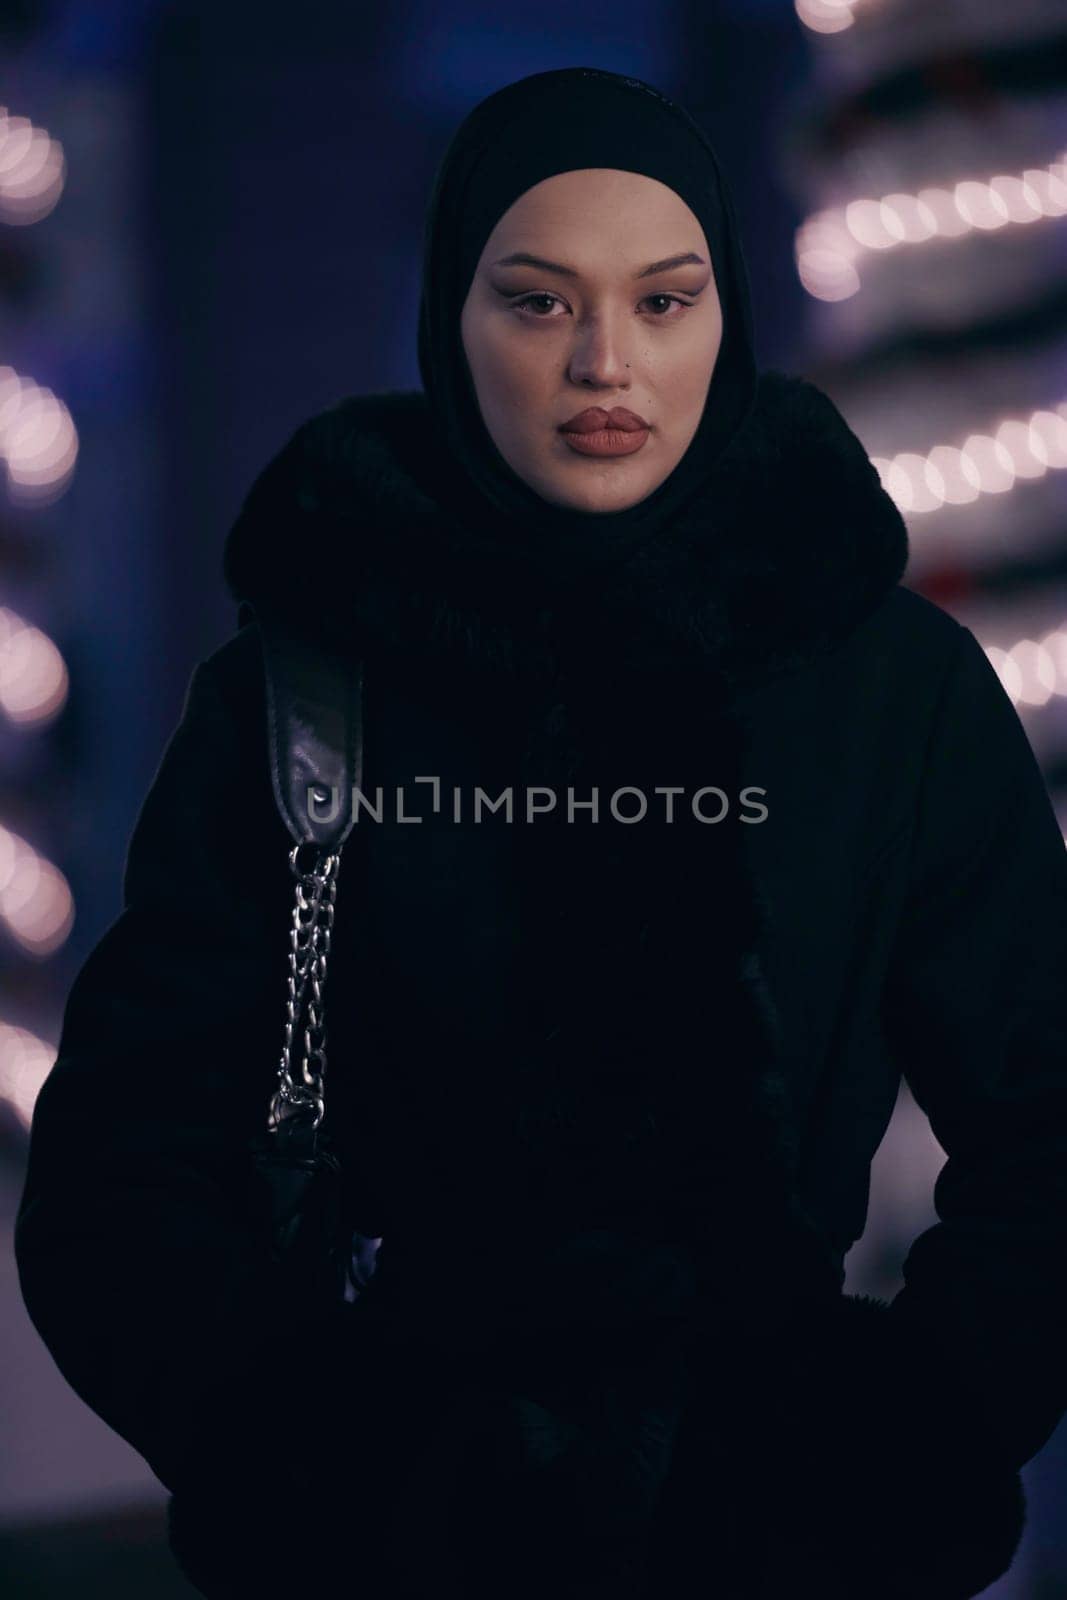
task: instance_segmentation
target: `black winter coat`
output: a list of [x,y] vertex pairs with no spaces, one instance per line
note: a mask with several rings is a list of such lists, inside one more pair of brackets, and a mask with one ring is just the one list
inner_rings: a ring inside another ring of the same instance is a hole
[[[56,1061],[35,1110],[16,1252],[28,1311],[71,1384],[172,1489],[175,1550],[207,1594],[286,1592],[291,1506],[312,1522],[320,1574],[350,1571],[355,1594],[386,1547],[396,1593],[588,1592],[973,1596],[1009,1567],[1024,1521],[1019,1468],[1046,1443],[1067,1405],[1067,868],[1062,837],[1020,721],[973,633],[903,584],[906,532],[861,446],[827,398],[801,379],[764,373],[754,418],[720,464],[713,491],[616,575],[557,590],[466,535],[434,500],[421,395],[355,396],[304,425],[254,484],[226,549],[234,597],[306,620],[365,663],[365,795],[385,794],[381,821],[361,820],[344,849],[329,979],[328,1122],[344,1153],[352,1218],[384,1241],[372,1290],[323,1314],[285,1298],[246,1200],[245,1143],[262,1125],[277,1070],[292,878],[269,780],[259,626],[251,617],[199,667],[128,849],[124,907],[74,982]],[[913,1243],[895,1301],[843,1295],[843,1257],[864,1226],[870,1168],[904,1074],[948,1156],[934,1195],[940,1220]],[[600,825],[559,825],[566,783],[580,800],[601,784]],[[608,795],[639,786],[650,814],[634,824],[608,816]],[[470,820],[475,786],[495,797],[512,784],[517,811]],[[520,821],[525,784],[559,795],[555,818]],[[681,789],[677,826],[666,825],[657,785]]]

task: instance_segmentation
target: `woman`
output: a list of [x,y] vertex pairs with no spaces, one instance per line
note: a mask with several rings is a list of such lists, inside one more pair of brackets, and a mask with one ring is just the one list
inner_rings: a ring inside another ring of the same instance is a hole
[[[57,1062],[37,1101],[17,1245],[25,1301],[68,1380],[170,1487],[174,1552],[202,1593],[535,1594],[973,1596],[1009,1567],[1024,1521],[1019,1468],[1046,1442],[1064,1409],[1067,878],[1062,839],[1023,728],[974,635],[902,585],[907,535],[858,439],[811,383],[755,368],[746,276],[733,210],[707,139],[683,111],[646,83],[587,68],[535,74],[489,97],[465,120],[440,167],[428,217],[418,345],[424,392],[351,397],[303,425],[255,483],[227,542],[225,575],[242,608],[239,631],[200,667],[129,846],[123,912],[88,960],[70,995]],[[367,1294],[320,1315],[279,1296],[241,1202],[244,1146],[261,1125],[276,1069],[289,844],[270,792],[258,612],[267,607],[364,665],[364,795],[389,800],[346,844],[330,962],[328,1119],[371,1235],[385,1238]],[[939,1221],[915,1242],[893,1304],[842,1294],[843,1257],[864,1226],[870,1166],[904,1073],[950,1157],[937,1186]],[[515,806],[475,813],[476,791]]]

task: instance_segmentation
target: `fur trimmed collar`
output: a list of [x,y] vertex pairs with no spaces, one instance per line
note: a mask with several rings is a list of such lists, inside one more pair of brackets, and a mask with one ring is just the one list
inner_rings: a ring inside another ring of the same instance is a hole
[[477,544],[433,497],[433,452],[427,453],[426,402],[421,391],[349,396],[303,424],[257,478],[226,541],[223,572],[234,600],[282,607],[329,622],[404,653],[457,655],[491,667],[540,671],[564,635],[586,636],[593,621],[597,650],[696,658],[730,678],[764,677],[802,665],[852,631],[901,578],[909,557],[905,525],[859,441],[828,396],[803,378],[769,370],[761,375],[756,406],[696,502],[610,573],[558,587]]

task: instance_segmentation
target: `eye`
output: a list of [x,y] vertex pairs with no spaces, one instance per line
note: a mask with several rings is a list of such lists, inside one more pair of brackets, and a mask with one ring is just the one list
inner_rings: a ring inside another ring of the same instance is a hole
[[[675,295],[665,293],[661,293],[647,297],[650,301],[655,300],[676,304],[680,309],[679,316],[686,310],[690,309],[694,302],[686,301]],[[675,316],[669,316],[665,311],[659,320],[676,320]]]
[[[517,301],[513,303],[513,309],[524,314],[532,314],[536,319],[545,320],[539,313],[532,312],[532,307],[534,302],[554,301],[558,298],[546,292],[528,294]],[[530,313],[526,308],[531,308]]]
[[[549,292],[533,292],[512,303],[512,308],[520,314],[536,320],[554,320],[550,315],[531,310],[533,302],[554,302],[563,305],[560,298]],[[647,301],[666,302],[680,307],[678,313],[671,313],[665,310],[653,314],[654,320],[678,320],[695,303],[684,300],[674,294],[660,293],[646,297]]]

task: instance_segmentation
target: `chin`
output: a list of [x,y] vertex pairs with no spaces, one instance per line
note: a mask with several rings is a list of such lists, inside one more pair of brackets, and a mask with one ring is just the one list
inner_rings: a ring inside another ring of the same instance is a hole
[[629,509],[653,491],[648,487],[638,490],[630,489],[624,494],[608,489],[602,493],[593,488],[586,495],[577,495],[572,492],[568,493],[555,486],[545,485],[537,489],[543,499],[561,508],[591,514],[608,514]]
[[608,514],[628,510],[645,498],[651,490],[644,490],[640,492],[631,492],[623,496],[612,496],[594,497],[576,507],[592,514]]

